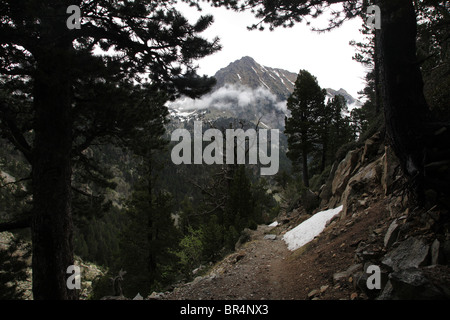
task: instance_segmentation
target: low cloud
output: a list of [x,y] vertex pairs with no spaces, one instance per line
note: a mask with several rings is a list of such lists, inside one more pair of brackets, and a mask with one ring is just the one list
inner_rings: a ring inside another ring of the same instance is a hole
[[261,87],[254,89],[242,85],[228,84],[206,95],[205,95],[199,99],[193,99],[185,97],[169,103],[168,107],[182,111],[203,109],[213,107],[219,109],[244,108],[251,106],[258,105],[264,101],[265,103],[270,102],[279,110],[286,112],[286,101],[279,101],[275,95],[271,93],[268,89]]

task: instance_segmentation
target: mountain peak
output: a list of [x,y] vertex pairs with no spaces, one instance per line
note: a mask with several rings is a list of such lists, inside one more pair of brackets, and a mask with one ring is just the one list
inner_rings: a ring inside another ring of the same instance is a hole
[[228,84],[237,84],[246,86],[252,89],[256,89],[262,87],[267,89],[281,100],[286,100],[294,89],[294,84],[297,77],[297,74],[281,69],[277,69],[263,66],[256,62],[252,57],[246,56],[231,63],[226,67],[221,69],[214,75],[217,81],[216,88],[220,88]]
[[245,56],[240,59],[235,61],[236,62],[245,62],[256,63],[256,62],[252,57],[248,56]]

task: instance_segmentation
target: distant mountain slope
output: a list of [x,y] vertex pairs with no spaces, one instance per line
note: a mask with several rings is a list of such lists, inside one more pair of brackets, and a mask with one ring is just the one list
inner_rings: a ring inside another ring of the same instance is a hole
[[259,64],[251,57],[246,56],[231,63],[226,67],[219,70],[215,75],[217,82],[216,89],[224,86],[227,84],[240,84],[248,87],[252,89],[256,89],[262,87],[267,89],[281,100],[286,100],[290,95],[293,92],[297,74],[281,69],[266,67]]
[[[197,120],[215,121],[224,118],[233,118],[246,120],[255,123],[260,122],[262,127],[284,129],[285,117],[288,113],[286,102],[294,89],[297,74],[286,70],[263,66],[250,57],[246,56],[217,71],[215,75],[217,82],[212,92],[196,100],[183,98],[169,104],[169,109],[171,117],[178,126],[183,122]],[[341,88],[340,90],[327,89],[327,98],[331,98],[338,94],[343,95],[347,101],[350,110],[362,104]]]
[[361,101],[358,100],[353,97],[345,90],[341,88],[342,89],[337,90],[337,91],[330,88],[326,88],[328,95],[327,93],[327,98],[331,98],[337,95],[341,95],[346,99],[349,110],[350,110],[356,107],[361,107],[362,105]]

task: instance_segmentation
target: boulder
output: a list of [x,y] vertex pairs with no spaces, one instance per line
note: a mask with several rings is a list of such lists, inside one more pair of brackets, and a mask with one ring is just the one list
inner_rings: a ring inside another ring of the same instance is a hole
[[361,195],[366,192],[371,192],[375,189],[379,182],[381,178],[381,172],[382,168],[381,163],[381,158],[363,167],[355,174],[351,177],[344,192],[342,196],[342,203],[344,207],[341,214],[341,218],[345,217],[348,213],[353,211],[353,205],[359,206],[358,200],[361,200]]
[[[161,293],[156,292],[152,292],[152,294],[147,297],[147,300],[161,300],[163,298],[164,294],[160,292]],[[200,278],[201,278],[202,277],[198,277],[195,279]],[[200,280],[202,279],[198,279]]]
[[[339,163],[336,160],[332,165],[329,175],[325,184],[321,188],[320,192],[319,197],[321,200],[320,207],[324,207],[330,200],[332,196],[332,183],[334,179],[337,168]],[[335,203],[329,206],[332,207],[330,206],[336,207],[333,205],[337,203]]]
[[386,254],[381,262],[384,265],[388,267],[394,271],[398,271],[403,269],[414,268],[421,266],[426,264],[429,254],[429,246],[423,240],[416,238],[412,237],[402,242],[401,242],[399,246]]
[[332,184],[332,188],[331,190],[333,195],[341,195],[344,191],[350,178],[352,173],[356,167],[360,158],[361,149],[357,149],[351,151],[347,153],[346,157],[340,162],[336,170]]
[[375,299],[377,300],[391,300],[394,298],[393,287],[391,281],[388,281],[382,290],[381,294]]
[[440,241],[437,239],[435,239],[432,244],[430,249],[431,257],[431,264],[434,265],[438,264],[443,260],[442,257],[440,246]]
[[362,164],[369,160],[369,161],[378,155],[381,145],[381,134],[382,133],[378,132],[364,142],[365,143],[362,154],[361,158],[361,162]]
[[396,242],[399,234],[400,228],[399,224],[398,224],[397,220],[394,220],[390,225],[385,235],[384,240],[384,246],[385,248],[389,248],[392,244]]
[[392,287],[392,294],[394,299],[409,300],[424,300],[447,299],[449,298],[448,293],[442,288],[433,284],[425,275],[421,269],[417,268],[408,268],[390,274],[389,276]]
[[388,282],[388,273],[381,269],[380,270],[380,289],[374,288],[369,288],[368,281],[373,281],[373,278],[369,279],[373,273],[368,272],[368,268],[373,265],[370,261],[364,264],[364,271],[360,272],[355,275],[355,287],[365,293],[369,298],[369,299],[373,299],[377,298],[386,286]]
[[241,233],[241,234],[235,245],[235,250],[239,250],[242,246],[244,244],[251,240],[252,232],[249,228],[245,228]]
[[132,299],[135,300],[143,300],[143,298],[139,293]]
[[312,299],[320,295],[321,291],[320,293],[320,290],[316,289],[311,291],[308,294],[308,298],[311,299]]
[[325,292],[329,287],[329,285],[324,285],[320,287],[320,292],[321,294]]
[[333,276],[333,280],[335,283],[338,282],[348,280],[349,277],[352,276],[362,269],[363,265],[364,264],[357,264],[350,266],[346,271],[335,273]]
[[274,234],[268,234],[264,236],[264,239],[267,240],[276,240],[277,238],[278,237]]

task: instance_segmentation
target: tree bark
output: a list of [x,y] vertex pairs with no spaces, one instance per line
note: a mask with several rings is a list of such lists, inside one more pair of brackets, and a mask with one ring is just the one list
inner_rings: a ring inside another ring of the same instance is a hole
[[303,132],[302,135],[302,143],[303,147],[302,154],[302,162],[303,178],[303,182],[305,187],[309,188],[309,183],[308,164],[308,158],[307,141],[306,132]]
[[154,215],[153,192],[153,186],[152,173],[153,169],[152,158],[152,152],[153,151],[149,150],[147,158],[143,160],[147,162],[147,176],[148,190],[147,188],[148,196],[148,206],[149,206],[147,214],[147,232],[148,250],[148,254],[147,269],[149,278],[152,285],[155,279],[156,269],[156,263],[154,255],[155,232],[154,221]]
[[74,264],[72,237],[73,229],[71,206],[71,157],[72,135],[71,100],[71,85],[69,68],[73,67],[70,62],[71,43],[63,40],[60,33],[68,32],[63,23],[57,29],[54,21],[42,21],[43,31],[42,39],[47,41],[48,46],[40,49],[35,55],[37,66],[34,81],[35,136],[32,165],[33,206],[33,214],[31,223],[32,243],[33,297],[38,300],[77,299],[77,291],[67,289],[67,267]]
[[399,159],[404,173],[409,177],[413,194],[418,202],[422,204],[423,198],[424,168],[424,124],[429,117],[429,110],[423,92],[423,83],[420,68],[416,58],[416,15],[412,0],[378,0],[381,11],[381,29],[377,31],[377,48],[380,61],[379,65],[382,103],[384,108],[388,141]]

